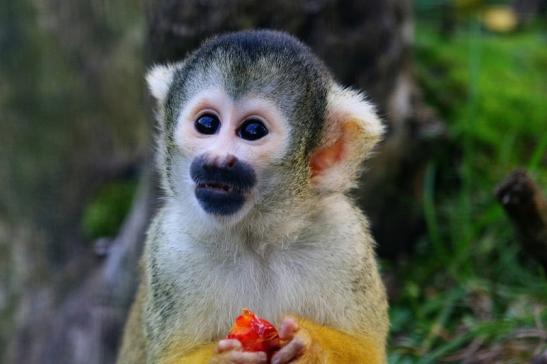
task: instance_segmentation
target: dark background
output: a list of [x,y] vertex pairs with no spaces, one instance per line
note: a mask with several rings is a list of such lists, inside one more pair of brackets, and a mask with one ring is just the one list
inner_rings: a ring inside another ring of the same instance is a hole
[[152,165],[154,122],[142,75],[150,64],[179,60],[206,37],[223,31],[254,28],[284,29],[305,41],[328,65],[343,84],[366,90],[388,126],[388,135],[371,160],[355,196],[371,220],[391,303],[392,332],[389,351],[391,363],[469,362],[474,363],[547,361],[547,204],[543,196],[547,182],[547,63],[546,2],[541,0],[501,1],[457,0],[368,0],[244,1],[197,0],[179,1],[165,0],[129,1],[0,0],[0,363],[112,363],[136,282],[136,264],[148,222],[158,205],[159,193]]

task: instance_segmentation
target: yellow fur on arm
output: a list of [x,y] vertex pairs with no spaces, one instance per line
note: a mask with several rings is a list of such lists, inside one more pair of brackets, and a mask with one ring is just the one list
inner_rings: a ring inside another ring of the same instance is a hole
[[185,354],[181,354],[176,352],[176,346],[171,351],[160,360],[160,364],[208,364],[214,354],[217,343],[212,343],[210,344],[204,345],[192,350]]
[[384,343],[371,337],[358,337],[350,335],[329,327],[319,325],[303,319],[298,320],[300,326],[308,331],[312,340],[311,348],[298,360],[294,363],[303,364],[313,363],[328,364],[382,364],[386,362]]
[[146,361],[146,341],[143,332],[142,302],[143,304],[145,294],[143,285],[140,285],[137,294],[136,299],[133,304],[130,311],[127,323],[125,328],[121,347],[116,364],[144,364]]

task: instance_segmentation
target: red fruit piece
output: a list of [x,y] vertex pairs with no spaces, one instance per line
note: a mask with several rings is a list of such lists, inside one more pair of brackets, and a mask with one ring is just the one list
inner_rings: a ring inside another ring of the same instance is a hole
[[229,339],[236,339],[240,341],[244,350],[254,352],[263,351],[270,357],[273,353],[281,347],[278,333],[275,327],[268,321],[259,317],[250,310],[246,308],[241,310],[241,315],[237,317],[227,337]]

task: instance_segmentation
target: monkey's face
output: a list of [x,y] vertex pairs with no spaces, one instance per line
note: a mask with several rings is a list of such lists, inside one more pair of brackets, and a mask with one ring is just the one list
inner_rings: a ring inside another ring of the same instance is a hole
[[153,67],[147,76],[150,91],[158,103],[159,128],[158,149],[162,181],[167,195],[191,217],[210,218],[223,224],[234,224],[249,216],[249,227],[261,226],[271,221],[290,219],[292,215],[307,211],[317,196],[347,191],[354,183],[362,160],[382,135],[382,126],[371,105],[359,93],[339,86],[322,63],[301,43],[286,34],[268,31],[232,33],[211,39],[185,60],[172,65]]
[[179,152],[188,163],[177,166],[187,171],[177,171],[190,178],[183,178],[178,182],[186,184],[179,187],[182,193],[191,195],[190,199],[197,208],[210,215],[224,219],[237,220],[243,217],[257,202],[274,181],[265,175],[272,175],[272,168],[279,164],[286,153],[288,146],[289,125],[278,108],[271,102],[259,96],[244,95],[234,99],[220,87],[201,91],[188,100],[180,112],[174,131],[174,140]]

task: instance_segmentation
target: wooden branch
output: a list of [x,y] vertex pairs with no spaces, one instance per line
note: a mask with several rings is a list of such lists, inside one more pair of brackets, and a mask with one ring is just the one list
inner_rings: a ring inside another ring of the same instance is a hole
[[539,188],[527,173],[521,169],[514,172],[496,188],[496,196],[504,208],[507,214],[515,226],[519,233],[524,251],[531,257],[540,263],[547,272],[547,202],[543,196]]
[[537,355],[532,359],[531,364],[547,364],[547,350],[546,350],[541,353]]
[[114,363],[119,342],[129,306],[132,301],[137,282],[137,261],[141,253],[146,229],[156,205],[157,193],[152,165],[148,164],[139,182],[139,187],[132,208],[117,237],[111,243],[104,257],[104,261],[82,284],[79,288],[69,294],[52,321],[49,333],[45,341],[45,353],[40,362],[45,364],[68,363],[86,363],[93,364]]

